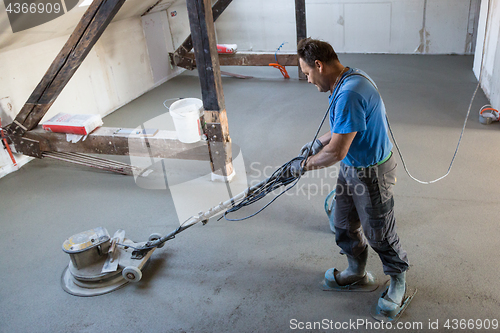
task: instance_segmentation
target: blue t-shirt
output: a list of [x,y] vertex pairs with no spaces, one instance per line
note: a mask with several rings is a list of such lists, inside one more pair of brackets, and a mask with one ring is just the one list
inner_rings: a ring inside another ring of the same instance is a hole
[[[393,146],[387,134],[387,126],[385,106],[379,93],[372,83],[362,76],[351,74],[359,73],[369,78],[364,72],[358,69],[351,68],[343,75],[333,93],[329,98],[331,106],[330,111],[330,128],[332,133],[345,134],[355,132],[357,133],[343,162],[347,165],[357,167],[365,167],[373,165],[381,161],[389,155]],[[335,99],[332,105],[332,98],[336,98]]]

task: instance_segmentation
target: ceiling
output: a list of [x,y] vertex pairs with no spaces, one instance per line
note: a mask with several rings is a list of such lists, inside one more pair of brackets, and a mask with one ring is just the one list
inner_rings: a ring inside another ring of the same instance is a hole
[[[84,5],[90,1],[83,0],[65,0],[66,8],[72,8],[65,13],[45,23],[20,31],[14,33],[10,23],[8,14],[3,2],[0,2],[0,52],[4,52],[10,50],[38,43],[58,37],[70,35],[80,20],[84,13],[89,7]],[[142,15],[148,13],[164,10],[173,4],[176,0],[126,0],[126,1],[116,16],[113,21],[121,20]],[[35,24],[32,22],[26,22],[25,26]]]

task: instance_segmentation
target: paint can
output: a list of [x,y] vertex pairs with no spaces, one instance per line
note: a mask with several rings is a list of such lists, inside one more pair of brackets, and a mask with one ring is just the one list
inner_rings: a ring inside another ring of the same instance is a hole
[[200,141],[202,133],[200,121],[200,117],[203,113],[203,103],[200,99],[194,98],[184,98],[172,103],[169,109],[172,117],[179,141],[186,143],[192,143]]

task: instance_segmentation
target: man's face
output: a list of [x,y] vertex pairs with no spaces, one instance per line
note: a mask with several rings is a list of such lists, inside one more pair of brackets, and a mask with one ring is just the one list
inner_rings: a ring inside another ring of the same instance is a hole
[[303,73],[307,76],[308,82],[313,84],[317,87],[320,92],[326,92],[330,90],[330,88],[323,75],[322,74],[323,70],[323,66],[320,61],[316,61],[315,66],[311,67],[301,58],[299,58],[300,67]]

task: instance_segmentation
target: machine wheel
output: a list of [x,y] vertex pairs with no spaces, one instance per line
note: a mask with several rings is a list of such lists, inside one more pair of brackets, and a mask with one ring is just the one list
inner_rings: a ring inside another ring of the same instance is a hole
[[[154,233],[150,235],[148,239],[150,241],[154,241],[159,239],[163,236],[162,235],[158,233]],[[166,243],[163,243],[156,247],[161,248],[165,245],[165,244]]]
[[122,274],[123,278],[129,282],[136,282],[140,281],[142,277],[142,273],[140,269],[134,266],[128,266],[123,269]]

